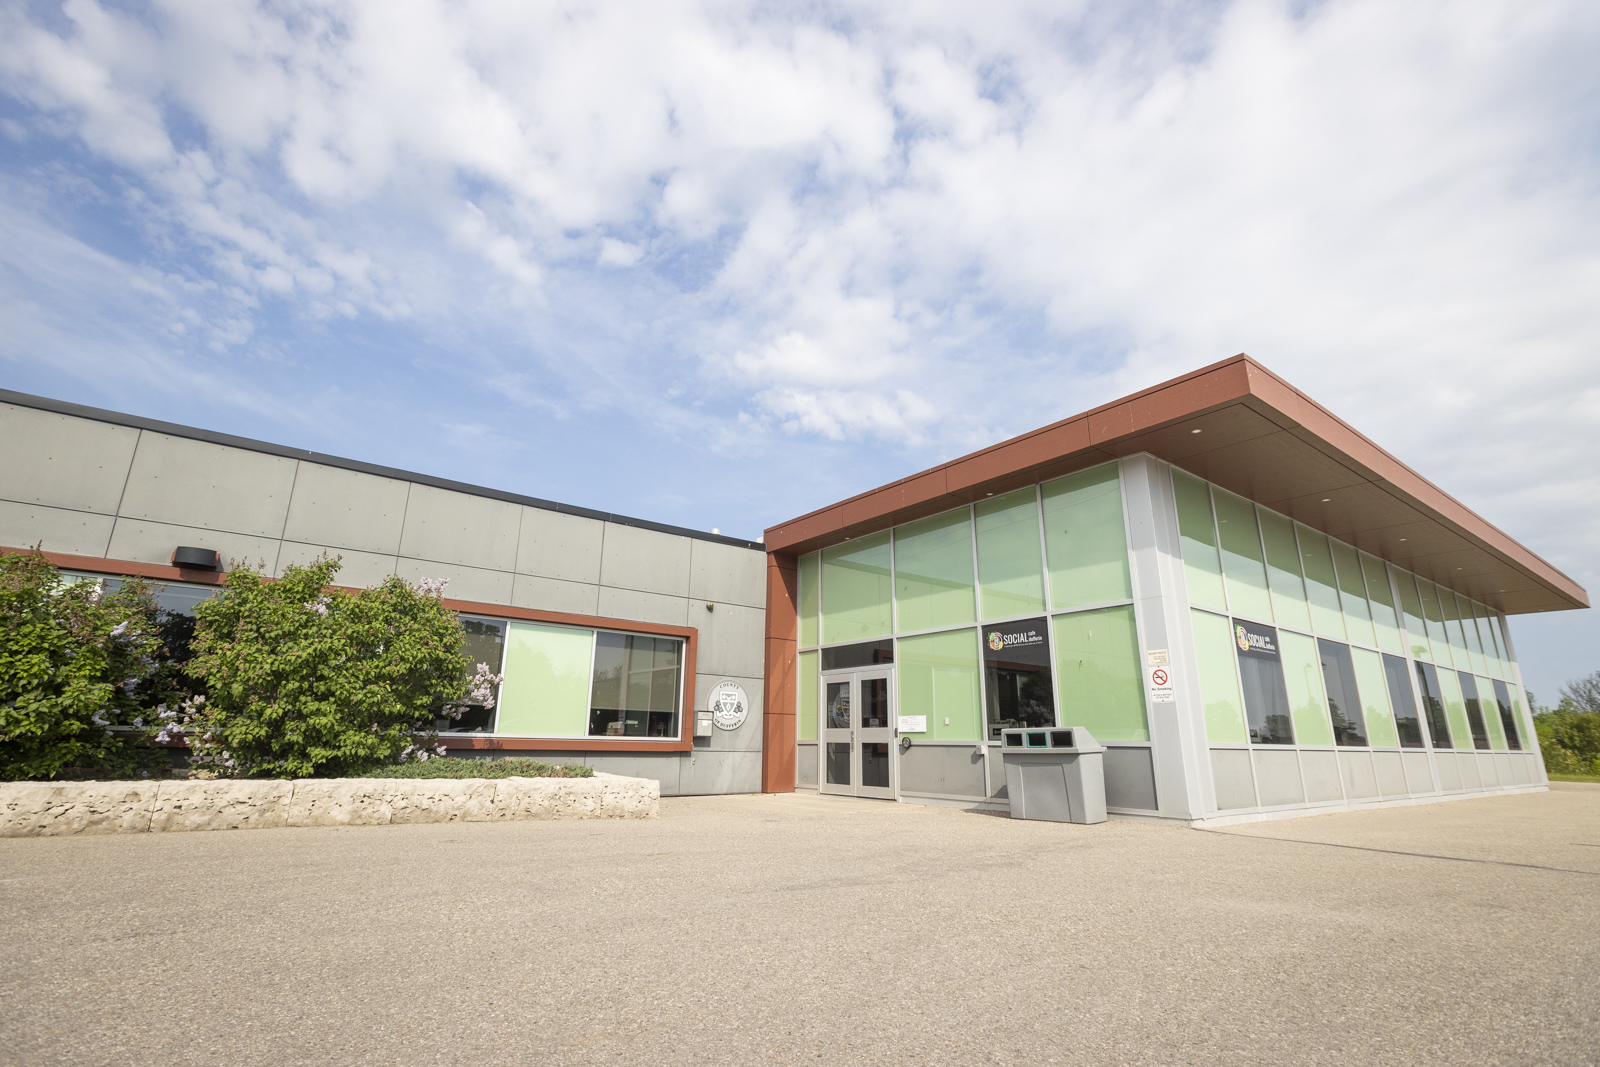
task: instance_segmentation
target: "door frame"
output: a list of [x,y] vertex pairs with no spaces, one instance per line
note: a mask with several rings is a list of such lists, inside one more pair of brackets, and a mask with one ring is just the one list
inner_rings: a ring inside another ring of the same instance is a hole
[[[891,663],[826,672],[820,675],[818,710],[818,793],[826,795],[852,796],[875,799],[898,800],[898,737],[897,697],[894,667]],[[887,724],[882,727],[861,726],[862,682],[880,678],[887,683]],[[887,744],[889,753],[889,785],[885,787],[870,787],[862,785],[862,748],[863,744]],[[849,728],[829,726],[829,687],[843,684],[849,700]],[[830,744],[849,744],[849,784],[834,784],[829,782]]]

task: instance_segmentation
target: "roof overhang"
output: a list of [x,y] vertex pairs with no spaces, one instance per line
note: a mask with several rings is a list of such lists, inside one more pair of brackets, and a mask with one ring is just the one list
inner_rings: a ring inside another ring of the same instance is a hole
[[1006,491],[1133,454],[1147,453],[1509,614],[1589,607],[1587,593],[1581,586],[1248,356],[1241,355],[772,527],[765,534],[767,551],[787,554],[807,552]]

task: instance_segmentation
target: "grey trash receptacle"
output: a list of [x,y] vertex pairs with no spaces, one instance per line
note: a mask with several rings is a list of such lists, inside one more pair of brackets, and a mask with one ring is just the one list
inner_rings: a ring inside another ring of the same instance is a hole
[[1009,728],[1002,730],[1002,755],[1012,818],[1091,824],[1106,821],[1103,757],[1104,750],[1083,727],[1053,727],[1049,728]]

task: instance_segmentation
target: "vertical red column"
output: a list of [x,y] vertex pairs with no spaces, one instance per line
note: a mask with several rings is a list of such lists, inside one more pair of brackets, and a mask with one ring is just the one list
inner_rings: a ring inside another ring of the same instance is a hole
[[798,632],[798,589],[797,558],[792,555],[770,552],[767,557],[767,582],[765,650],[763,763],[762,782],[763,793],[790,792],[794,790],[796,754],[796,655]]

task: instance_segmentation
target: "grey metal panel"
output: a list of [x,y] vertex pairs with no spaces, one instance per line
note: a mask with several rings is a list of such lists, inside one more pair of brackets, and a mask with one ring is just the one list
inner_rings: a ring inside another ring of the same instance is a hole
[[599,520],[529,507],[523,509],[515,567],[518,573],[597,585],[600,581],[602,543],[605,524]]
[[632,620],[679,626],[690,625],[687,600],[681,597],[602,586],[599,590],[597,614],[603,617],[625,621]]
[[1341,800],[1340,773],[1336,751],[1313,751],[1301,750],[1301,769],[1307,802],[1324,802]]
[[297,465],[294,460],[146,431],[139,440],[119,510],[120,517],[254,536],[279,538],[282,534]]
[[511,572],[515,566],[522,508],[514,504],[422,485],[413,485],[410,491],[400,545],[400,554],[406,557]]
[[1210,753],[1218,810],[1227,810],[1255,808],[1257,804],[1251,770],[1251,752],[1241,749],[1211,749]]
[[1448,792],[1461,790],[1463,786],[1458,762],[1454,753],[1447,750],[1434,752],[1434,764],[1442,791]]
[[57,508],[37,504],[0,501],[0,545],[18,548],[29,548],[37,544],[45,551],[91,556],[105,556],[115,519],[111,516]]
[[976,751],[975,745],[956,746],[915,745],[899,754],[899,788],[902,793],[926,793],[983,799],[985,795],[984,773],[981,756]]
[[118,518],[116,522],[105,554],[112,559],[170,566],[173,549],[182,545],[217,550],[225,566],[231,559],[254,568],[260,565],[269,571],[274,568],[281,543],[274,538],[262,537],[124,518]]
[[1429,753],[1419,751],[1401,753],[1407,790],[1410,795],[1421,795],[1436,792],[1429,766]]
[[817,786],[818,746],[816,742],[801,743],[797,746],[796,769],[796,784],[802,786],[809,786],[813,787]]
[[1458,764],[1461,776],[1461,788],[1468,790],[1474,790],[1481,789],[1484,784],[1482,780],[1479,760],[1475,752],[1465,752],[1458,755]]
[[697,750],[680,761],[680,778],[677,791],[680,795],[741,794],[761,792],[761,756],[759,752],[722,752]]
[[659,781],[662,796],[677,795],[679,791],[681,754],[676,752],[657,754],[628,754],[590,753],[587,762],[597,771],[624,776],[651,779]]
[[413,583],[424,577],[450,579],[445,594],[446,598],[473,601],[489,604],[510,604],[513,576],[510,572],[454,565],[441,562],[401,557],[396,562],[396,574]]
[[600,582],[603,586],[687,597],[689,590],[691,543],[689,539],[608,523],[605,528]]
[[1519,783],[1513,768],[1513,761],[1510,753],[1498,752],[1494,755],[1494,762],[1500,786],[1507,786]]
[[[738,730],[728,731],[715,727],[705,747],[697,747],[696,751],[761,751],[764,723],[764,680],[759,677],[701,673],[697,671],[694,710],[706,709],[711,688],[723,681],[734,681],[744,689],[750,703],[745,723]],[[692,725],[692,713],[688,719]]]
[[1159,807],[1151,750],[1143,747],[1119,747],[1109,744],[1103,758],[1103,772],[1107,807],[1154,811]]
[[599,586],[518,573],[514,578],[511,603],[517,607],[586,615],[599,615]]
[[692,599],[687,602],[687,611],[692,624],[699,629],[697,670],[707,673],[724,673],[753,678],[762,674],[764,663],[765,613],[763,609],[724,603],[715,604],[714,610],[706,611],[703,601]]
[[1526,757],[1513,755],[1510,759],[1512,781],[1518,785],[1528,784],[1531,780],[1531,769]]
[[[1343,782],[1345,797],[1349,799],[1361,799],[1376,798],[1380,793],[1377,776],[1373,762],[1374,752],[1338,752],[1338,760]],[[1394,769],[1399,770],[1397,761]]]
[[988,776],[990,795],[991,799],[1007,799],[1006,774],[1003,761],[1003,751],[998,747],[985,745],[985,752],[988,763]]
[[766,590],[766,558],[764,553],[705,541],[693,541],[691,550],[690,598],[722,604],[737,604],[759,608],[765,608]]
[[17,502],[111,515],[116,512],[138,439],[139,430],[10,404],[0,405],[0,455],[7,459],[0,467],[0,499]]
[[1483,788],[1497,788],[1502,784],[1499,776],[1494,753],[1481,751],[1476,754],[1477,771]]
[[273,574],[278,577],[289,565],[307,565],[323,554],[340,558],[341,568],[335,580],[340,585],[365,588],[380,584],[385,578],[395,572],[396,557],[314,544],[305,544],[286,541],[281,544]]
[[1253,752],[1260,806],[1269,807],[1305,803],[1305,797],[1301,781],[1298,760],[1294,751],[1270,750],[1257,749]]
[[306,462],[297,471],[283,535],[286,540],[333,546],[394,557],[399,551],[410,486],[407,482]]
[[1410,791],[1407,785],[1401,752],[1374,752],[1373,757],[1378,787],[1381,795],[1388,797],[1405,795]]

